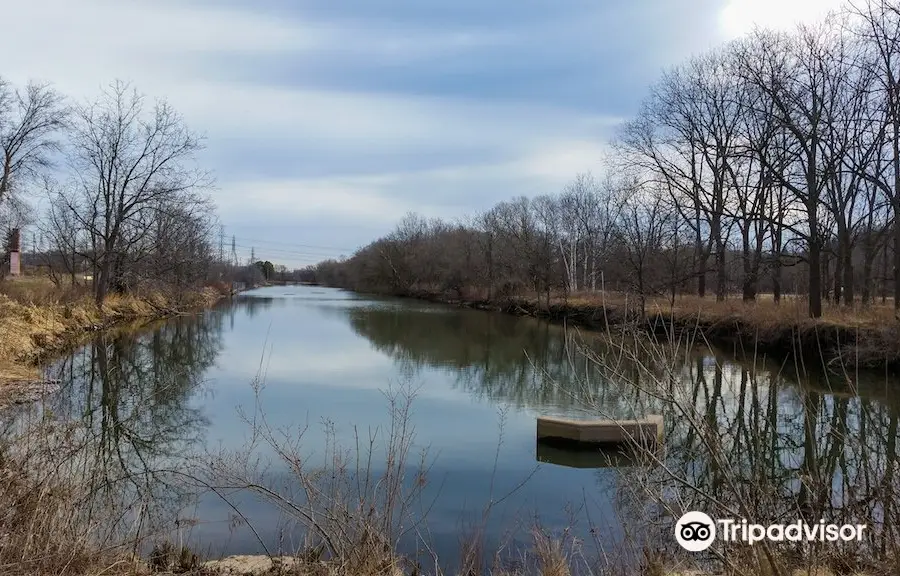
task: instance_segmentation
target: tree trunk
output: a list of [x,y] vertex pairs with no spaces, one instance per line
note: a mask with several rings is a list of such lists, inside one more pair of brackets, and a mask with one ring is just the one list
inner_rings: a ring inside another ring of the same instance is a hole
[[776,257],[773,266],[772,275],[773,299],[776,304],[780,302],[782,294],[782,286],[781,288],[782,280],[782,271],[780,258]]
[[710,231],[711,239],[715,242],[716,254],[715,260],[716,268],[716,301],[724,301],[725,297],[726,282],[725,269],[725,250],[721,230],[721,222],[718,215],[714,215],[711,221]]
[[837,304],[841,301],[841,280],[843,276],[843,257],[841,249],[839,248],[834,258],[834,272],[830,275],[830,266],[831,258],[828,258],[829,266],[826,267],[826,271],[824,275],[826,287],[830,284],[829,292],[830,296],[830,301]]
[[726,297],[727,287],[726,253],[726,252],[724,243],[719,242],[717,247],[716,262],[716,301],[724,301]]
[[866,255],[864,256],[863,275],[863,279],[861,291],[861,300],[863,305],[867,305],[871,304],[872,298],[872,292],[871,290],[873,267],[872,255],[870,253],[871,247],[866,247]]
[[578,269],[577,239],[571,241],[570,256],[570,263],[571,267],[570,274],[570,281],[572,292],[578,292]]
[[71,285],[73,288],[76,284],[76,273],[77,269],[76,260],[76,253],[74,245],[74,241],[71,256],[72,257],[70,270],[71,278]]
[[809,249],[809,274],[808,278],[809,290],[808,298],[809,300],[809,316],[812,318],[820,318],[822,315],[822,290],[821,286],[822,282],[821,269],[821,249],[815,233],[811,234]]
[[[900,312],[900,222],[897,221],[900,216],[900,196],[896,196],[894,203],[894,209],[895,219],[893,224],[894,230],[894,256],[893,254],[894,308],[895,312]],[[898,176],[898,187],[897,194],[900,195],[900,176]]]
[[894,221],[893,226],[894,238],[893,273],[894,285],[893,289],[894,299],[893,305],[895,312],[900,311],[900,111],[896,102],[898,86],[893,86],[892,110],[893,122],[893,136],[892,140],[893,152],[894,187],[893,202]]
[[491,301],[493,296],[494,274],[494,261],[493,254],[494,250],[493,241],[493,236],[489,236],[488,251],[487,263],[488,269],[488,293],[487,300]]
[[809,275],[808,282],[809,316],[813,318],[820,318],[822,314],[822,300],[821,249],[818,225],[818,214],[819,194],[816,153],[818,143],[815,136],[810,144],[811,151],[806,168],[806,181],[807,187],[806,210],[808,219],[809,235],[808,239],[809,251]]
[[742,290],[742,299],[745,301],[753,301],[756,297],[756,280],[754,276],[752,263],[750,258],[749,223],[745,223],[741,228],[742,243],[743,283]]
[[697,294],[701,299],[705,297],[706,287],[706,275],[707,253],[704,248],[701,232],[699,209],[695,213],[695,272],[697,275]]
[[111,263],[107,257],[98,269],[94,277],[94,282],[95,302],[97,306],[101,306],[105,300],[108,292],[109,280]]
[[772,270],[773,298],[776,303],[780,303],[782,292],[782,230],[779,222],[773,231],[772,245],[773,259]]
[[888,275],[888,256],[887,243],[883,246],[882,261],[881,286],[881,303],[885,305],[888,291],[887,289]]
[[701,257],[701,259],[698,270],[698,296],[704,299],[706,291],[706,277],[707,273],[706,266],[706,261],[705,257]]
[[872,300],[872,282],[873,266],[875,254],[875,245],[873,241],[873,231],[871,210],[870,208],[869,222],[866,231],[864,232],[863,253],[863,269],[861,293],[861,301],[863,305],[869,305]]
[[852,246],[848,245],[845,250],[844,257],[842,291],[844,305],[849,307],[853,305],[855,297],[854,276],[854,269],[852,259]]

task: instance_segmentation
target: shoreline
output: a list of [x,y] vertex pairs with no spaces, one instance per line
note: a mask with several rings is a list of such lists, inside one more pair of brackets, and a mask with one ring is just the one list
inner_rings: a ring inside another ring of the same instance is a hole
[[99,308],[88,299],[46,304],[24,304],[0,293],[0,407],[27,402],[38,392],[54,384],[44,380],[41,375],[41,365],[62,354],[87,342],[95,335],[103,331],[121,329],[135,330],[172,317],[199,312],[228,297],[212,287],[182,293],[176,298],[170,298],[161,294],[113,296]]
[[[754,305],[732,302],[732,309],[726,312],[705,310],[701,305],[692,309],[679,306],[673,308],[648,305],[643,319],[636,309],[615,299],[587,302],[582,299],[551,298],[550,304],[527,298],[489,299],[482,298],[452,297],[436,291],[413,290],[400,294],[385,292],[367,292],[375,295],[405,298],[459,307],[540,319],[600,331],[623,325],[639,326],[649,334],[662,338],[692,333],[714,345],[726,345],[766,354],[778,359],[795,358],[833,369],[849,371],[858,369],[900,371],[900,321],[891,319],[876,323],[860,317],[856,322],[792,317],[786,304],[776,323],[754,319]],[[709,301],[710,309],[716,304]]]

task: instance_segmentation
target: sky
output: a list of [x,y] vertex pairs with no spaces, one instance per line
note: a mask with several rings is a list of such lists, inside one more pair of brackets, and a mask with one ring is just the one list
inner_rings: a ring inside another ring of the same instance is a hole
[[466,218],[508,198],[559,192],[578,172],[601,173],[605,147],[620,123],[633,115],[661,71],[761,25],[785,29],[800,21],[813,21],[842,3],[838,0],[37,0],[0,0],[5,32],[0,35],[0,76],[20,86],[30,80],[47,81],[77,102],[90,100],[115,79],[126,80],[148,96],[167,99],[184,117],[190,128],[206,136],[200,163],[215,174],[216,186],[211,193],[224,229],[228,253],[233,236],[239,258],[255,257],[295,267],[346,254],[387,232],[408,212],[449,219]]

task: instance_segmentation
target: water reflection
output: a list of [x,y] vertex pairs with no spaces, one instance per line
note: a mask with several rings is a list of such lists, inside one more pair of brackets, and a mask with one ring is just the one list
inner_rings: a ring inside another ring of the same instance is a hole
[[542,439],[536,441],[535,455],[536,461],[574,468],[587,468],[591,469],[606,468],[619,468],[636,466],[640,461],[630,454],[626,447],[618,448],[607,448],[593,447],[589,445],[577,446]]
[[[879,550],[897,550],[895,502],[900,493],[896,479],[898,402],[895,396],[882,399],[855,393],[857,386],[833,375],[808,375],[798,382],[775,372],[722,362],[709,366],[699,360],[684,364],[678,384],[660,394],[669,402],[670,423],[666,440],[666,468],[654,467],[635,473],[634,483],[674,505],[674,510],[705,510],[720,517],[746,518],[764,524],[793,522],[799,518],[815,524],[821,519],[840,524],[869,524],[865,542]],[[871,390],[878,387],[872,379],[859,388]],[[836,382],[840,382],[840,390],[826,393]]]
[[[325,418],[362,429],[379,422],[380,389],[404,376],[427,385],[416,407],[418,441],[433,450],[436,460],[432,474],[441,498],[430,512],[429,528],[442,554],[458,552],[460,516],[490,500],[493,485],[515,487],[538,460],[546,465],[506,502],[510,518],[530,517],[534,511],[551,528],[564,528],[570,520],[567,504],[600,509],[588,523],[604,523],[603,530],[579,533],[579,537],[601,539],[604,550],[625,532],[639,533],[655,546],[672,546],[671,525],[683,509],[707,510],[711,515],[746,517],[762,523],[808,518],[870,524],[868,546],[892,551],[897,541],[897,469],[898,401],[883,376],[855,374],[850,378],[801,371],[793,364],[743,361],[728,353],[671,346],[657,349],[635,341],[623,350],[589,334],[530,319],[402,301],[369,299],[321,289],[292,288],[283,296],[274,289],[239,297],[203,315],[173,319],[147,331],[99,335],[95,342],[53,366],[47,376],[62,381],[62,391],[22,414],[23,421],[72,423],[71,431],[58,439],[71,470],[89,481],[97,503],[113,500],[144,518],[172,522],[193,493],[176,478],[192,455],[221,440],[225,449],[237,449],[245,439],[234,406],[252,406],[251,378],[259,366],[264,340],[278,344],[267,362],[269,403],[264,407],[275,426],[297,425]],[[666,426],[662,462],[656,465],[535,445],[534,414],[625,418],[663,412]],[[232,512],[223,506],[196,511],[200,520],[214,522]],[[496,450],[497,408],[506,409],[504,449]],[[234,539],[221,553],[253,552],[253,539]],[[308,456],[320,455],[325,442],[310,429]],[[276,527],[274,517],[254,510],[256,528]],[[207,530],[205,541],[229,539],[228,527]],[[499,546],[508,525],[489,526]],[[595,358],[591,361],[578,351],[581,345]]]
[[[477,397],[545,413],[576,411],[620,417],[661,411],[666,415],[665,454],[659,464],[621,470],[626,480],[617,486],[631,486],[639,506],[627,511],[628,498],[618,495],[625,521],[658,529],[657,541],[675,543],[670,536],[673,523],[684,510],[708,510],[713,516],[747,518],[763,524],[805,520],[870,525],[866,542],[880,551],[893,550],[898,543],[896,501],[900,494],[897,478],[898,397],[888,392],[891,381],[879,374],[841,374],[800,369],[796,364],[746,360],[708,348],[691,350],[670,344],[655,350],[645,344],[612,348],[596,338],[533,320],[469,311],[450,311],[412,306],[359,307],[345,310],[354,331],[408,370],[439,368],[455,372],[458,386]],[[537,445],[536,459],[565,466],[602,468],[611,462],[602,455]],[[670,509],[648,517],[648,504],[664,501]],[[596,361],[592,363],[576,350],[582,341]]]
[[41,425],[65,433],[49,435],[48,466],[67,470],[85,483],[83,489],[92,496],[83,506],[90,521],[94,516],[108,518],[112,515],[121,521],[106,527],[110,533],[130,530],[137,531],[136,536],[147,535],[158,526],[173,527],[181,509],[189,500],[191,493],[182,473],[187,456],[202,443],[208,420],[191,399],[202,393],[203,375],[213,363],[221,347],[224,316],[217,311],[200,316],[183,317],[163,323],[149,331],[122,331],[100,334],[92,343],[48,368],[47,377],[61,381],[60,391],[17,415],[17,431],[25,434]]
[[427,367],[443,369],[453,373],[458,387],[479,399],[538,410],[542,413],[568,414],[586,410],[597,404],[597,395],[601,394],[604,411],[619,417],[631,416],[634,389],[623,385],[621,380],[609,378],[609,371],[588,360],[580,351],[586,346],[593,354],[605,356],[609,351],[596,336],[533,319],[469,310],[424,307],[406,304],[347,308],[344,312],[355,332],[369,340],[376,349],[392,357],[405,373],[414,373]]

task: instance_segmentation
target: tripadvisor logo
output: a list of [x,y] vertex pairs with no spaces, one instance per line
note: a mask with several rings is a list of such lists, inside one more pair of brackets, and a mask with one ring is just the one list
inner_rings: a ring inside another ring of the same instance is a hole
[[697,511],[692,511],[684,514],[677,522],[675,528],[675,537],[677,542],[688,551],[697,552],[705,550],[710,547],[714,540],[716,535],[716,527],[715,523],[707,514]]
[[750,523],[746,520],[722,519],[715,521],[704,512],[692,511],[684,514],[675,525],[675,539],[684,549],[694,552],[700,552],[710,547],[718,534],[723,542],[743,542],[751,545],[764,540],[776,542],[814,542],[861,541],[866,525],[847,525],[828,524],[823,520],[813,524],[809,524],[801,520],[788,524],[779,524],[765,525]]

